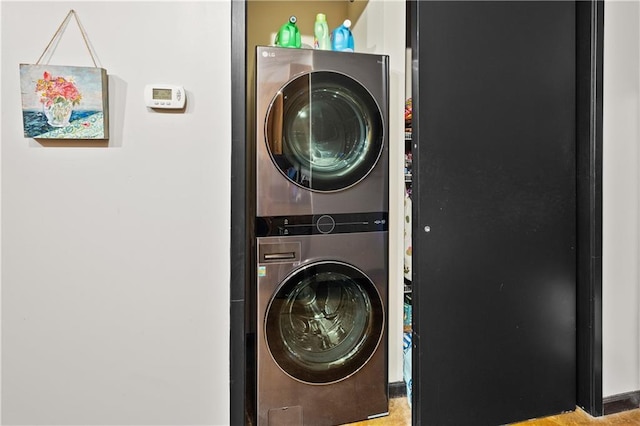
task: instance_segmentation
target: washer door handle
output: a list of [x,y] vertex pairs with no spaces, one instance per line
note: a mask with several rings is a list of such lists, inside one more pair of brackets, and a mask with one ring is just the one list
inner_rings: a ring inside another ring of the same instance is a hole
[[295,256],[295,252],[286,252],[284,253],[265,253],[264,256],[264,260],[282,260],[293,259],[297,256]]

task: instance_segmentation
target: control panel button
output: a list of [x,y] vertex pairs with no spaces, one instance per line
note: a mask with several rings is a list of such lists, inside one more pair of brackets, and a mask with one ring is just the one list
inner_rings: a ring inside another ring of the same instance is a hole
[[335,221],[331,216],[327,215],[324,215],[319,218],[318,219],[316,223],[316,227],[319,232],[323,234],[327,234],[332,232],[334,230],[335,226]]

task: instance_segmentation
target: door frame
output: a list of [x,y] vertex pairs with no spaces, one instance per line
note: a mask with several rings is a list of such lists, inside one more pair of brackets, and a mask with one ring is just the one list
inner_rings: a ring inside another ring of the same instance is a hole
[[577,383],[577,405],[593,416],[604,415],[602,381],[602,199],[603,105],[603,54],[604,32],[604,0],[576,1],[576,38],[578,46],[576,70],[577,74],[576,144],[577,200]]
[[231,116],[232,143],[231,168],[231,213],[230,284],[230,405],[230,425],[246,425],[246,416],[252,409],[252,399],[250,395],[252,364],[247,354],[249,343],[246,322],[248,287],[250,280],[249,268],[251,256],[248,241],[250,237],[249,227],[250,221],[249,206],[247,202],[247,172],[249,168],[247,142],[248,133],[247,96],[247,70],[246,51],[247,45],[246,22],[246,0],[229,0],[231,4],[231,91],[232,95]]
[[[577,81],[576,177],[577,187],[577,355],[577,405],[593,416],[603,415],[602,380],[602,95],[604,0],[576,1]],[[247,201],[250,162],[248,158],[247,65],[246,0],[231,0],[231,89],[233,94],[231,108],[232,122],[231,195],[230,310],[230,419],[231,425],[244,425],[252,406],[252,359],[247,354],[251,347],[252,337],[246,321],[250,276],[251,245],[249,241],[252,220]],[[413,396],[414,413],[419,412],[420,399],[417,392]],[[414,364],[414,376],[420,367]],[[414,306],[414,316],[419,310],[419,306]],[[415,31],[411,31],[413,38],[417,35]],[[413,221],[415,228],[420,221]]]

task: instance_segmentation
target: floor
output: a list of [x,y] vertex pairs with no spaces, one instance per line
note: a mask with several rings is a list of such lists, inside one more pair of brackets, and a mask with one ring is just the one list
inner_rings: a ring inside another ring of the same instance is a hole
[[[640,409],[632,410],[597,418],[592,417],[578,408],[576,411],[559,415],[512,424],[511,426],[575,426],[598,425],[606,425],[627,426],[640,425]],[[389,408],[390,414],[386,417],[354,423],[347,426],[411,426],[411,411],[406,398],[401,398],[394,398],[390,400]]]

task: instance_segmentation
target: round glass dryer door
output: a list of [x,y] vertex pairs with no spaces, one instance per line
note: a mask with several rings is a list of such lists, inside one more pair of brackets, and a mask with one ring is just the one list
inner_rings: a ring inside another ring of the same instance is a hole
[[336,72],[319,71],[304,74],[287,83],[276,95],[269,106],[265,127],[266,143],[273,161],[283,175],[295,184],[315,191],[326,192],[337,191],[350,187],[366,177],[376,164],[383,149],[383,121],[379,107],[368,90],[352,78]]
[[267,345],[274,359],[283,371],[292,377],[306,383],[319,384],[336,382],[348,377],[364,366],[373,354],[381,339],[384,325],[384,315],[382,301],[372,281],[357,269],[347,264],[334,262],[323,262],[309,265],[293,274],[285,280],[270,303],[266,316],[265,327]]

